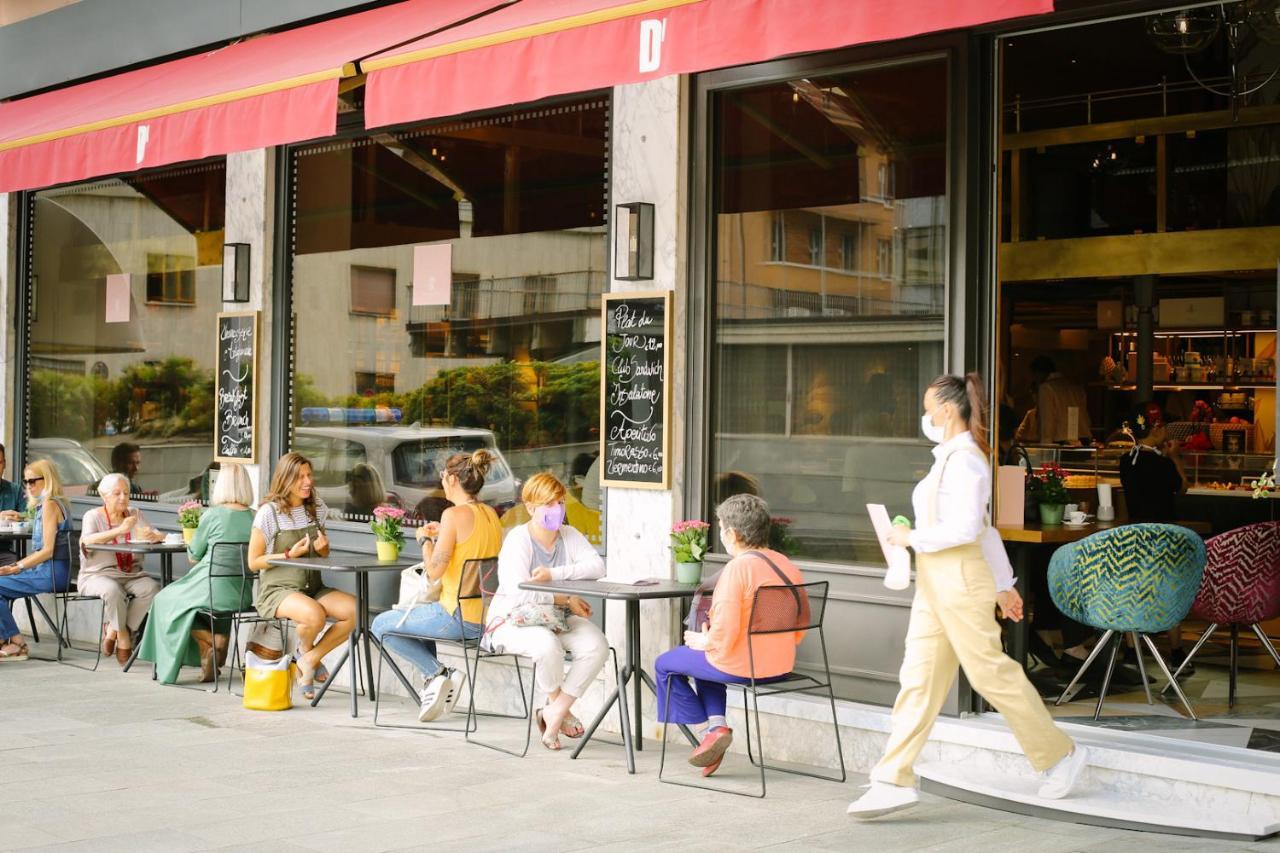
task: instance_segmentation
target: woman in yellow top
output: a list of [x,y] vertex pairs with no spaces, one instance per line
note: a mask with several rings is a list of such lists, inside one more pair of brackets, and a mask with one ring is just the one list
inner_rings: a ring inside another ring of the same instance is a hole
[[[496,557],[502,544],[502,530],[494,509],[477,500],[494,456],[481,448],[470,454],[457,453],[447,461],[441,480],[445,497],[452,505],[443,512],[440,522],[422,526],[416,534],[423,541],[423,563],[428,578],[442,581],[439,602],[415,606],[407,612],[392,609],[377,616],[370,627],[375,637],[390,651],[407,660],[427,677],[427,686],[421,691],[419,720],[426,723],[452,711],[465,680],[465,673],[442,666],[436,655],[436,640],[478,639],[483,633],[481,601],[477,598],[459,601],[463,567],[468,560]],[[387,633],[416,635],[417,639]]]

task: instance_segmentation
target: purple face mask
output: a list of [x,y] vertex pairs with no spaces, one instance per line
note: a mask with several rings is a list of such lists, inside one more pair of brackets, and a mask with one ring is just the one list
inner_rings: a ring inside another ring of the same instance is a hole
[[564,505],[558,503],[551,506],[541,507],[537,512],[537,519],[539,524],[545,529],[552,532],[559,530],[565,519],[566,510]]

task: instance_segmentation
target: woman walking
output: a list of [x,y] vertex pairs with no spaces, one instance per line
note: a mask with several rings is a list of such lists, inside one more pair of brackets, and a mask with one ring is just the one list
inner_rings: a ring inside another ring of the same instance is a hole
[[918,803],[913,767],[953,682],[958,663],[973,687],[1003,715],[1036,772],[1048,773],[1038,792],[1042,798],[1061,798],[1072,792],[1088,759],[1085,747],[1073,743],[1055,724],[1020,666],[1003,653],[995,605],[1013,620],[1022,618],[1022,601],[1012,586],[1012,572],[987,515],[991,479],[986,442],[985,407],[979,376],[969,373],[965,378],[943,375],[930,384],[924,398],[923,432],[934,444],[935,463],[911,496],[917,528],[895,527],[889,537],[890,544],[912,548],[916,555],[917,580],[900,677],[900,690],[892,712],[891,731],[884,756],[872,771],[867,793],[850,805],[847,812],[859,818],[877,817],[908,808]]

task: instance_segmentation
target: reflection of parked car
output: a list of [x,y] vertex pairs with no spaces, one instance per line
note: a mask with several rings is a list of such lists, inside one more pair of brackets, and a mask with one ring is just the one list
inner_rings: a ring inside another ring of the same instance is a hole
[[63,484],[64,493],[70,496],[83,496],[108,473],[106,467],[91,453],[75,440],[62,438],[35,438],[28,442],[26,456],[28,460],[47,459],[53,463]]
[[439,427],[414,426],[323,427],[297,427],[292,449],[311,459],[319,495],[332,510],[342,511],[349,503],[349,475],[354,467],[363,463],[373,468],[385,484],[387,500],[430,520],[437,520],[446,505],[440,479],[446,462],[452,454],[486,448],[496,457],[479,497],[502,512],[517,500],[517,485],[509,465],[496,446],[493,433],[489,430]]

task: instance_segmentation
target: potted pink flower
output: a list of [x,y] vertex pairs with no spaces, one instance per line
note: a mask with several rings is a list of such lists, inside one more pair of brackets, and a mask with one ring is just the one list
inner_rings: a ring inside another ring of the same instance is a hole
[[670,534],[673,556],[676,563],[676,581],[683,583],[697,583],[701,581],[703,559],[707,550],[709,524],[700,520],[677,521],[673,526]]
[[375,536],[378,559],[382,561],[393,561],[397,559],[404,542],[402,524],[406,515],[405,510],[384,504],[376,507],[373,511],[373,519],[370,523],[370,527]]
[[202,509],[201,505],[198,501],[192,500],[179,505],[177,519],[182,530],[183,538],[186,543],[190,544],[198,527]]

